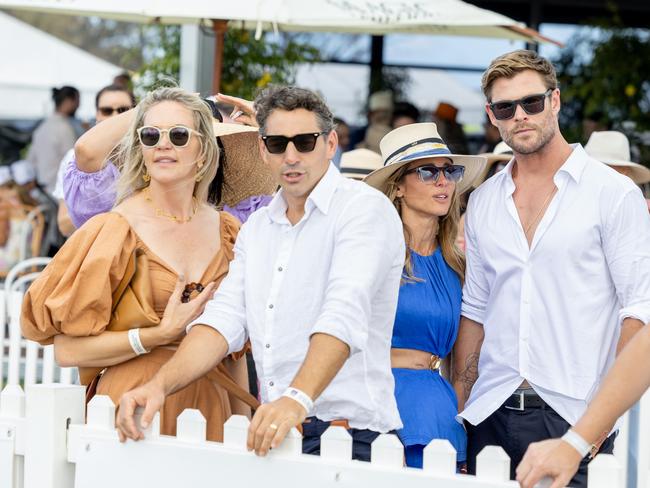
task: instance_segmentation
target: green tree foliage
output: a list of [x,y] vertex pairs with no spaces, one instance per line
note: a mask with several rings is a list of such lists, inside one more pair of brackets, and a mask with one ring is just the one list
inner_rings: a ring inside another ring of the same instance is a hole
[[224,51],[224,57],[221,86],[222,92],[252,100],[258,90],[269,84],[289,84],[295,81],[296,71],[299,64],[317,62],[319,58],[319,50],[309,43],[309,36],[284,33],[278,35],[268,34],[259,40],[255,39],[252,32],[239,29],[231,29],[225,34]]
[[[563,107],[560,113],[560,122],[569,140],[583,140],[582,127],[583,120],[588,119],[627,133],[632,142],[638,142],[642,132],[650,131],[650,37],[648,33],[637,30],[618,28],[611,28],[607,30],[578,34],[567,43],[567,47],[554,62],[557,68],[559,83],[562,91]],[[642,147],[644,161],[650,161],[650,148]]]

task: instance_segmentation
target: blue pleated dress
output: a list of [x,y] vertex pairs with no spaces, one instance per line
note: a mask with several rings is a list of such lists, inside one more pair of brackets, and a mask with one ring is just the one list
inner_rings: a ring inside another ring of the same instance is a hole
[[[424,281],[401,284],[392,341],[392,348],[405,348],[426,351],[444,358],[449,354],[456,339],[459,326],[462,290],[459,276],[446,264],[439,247],[431,256],[423,256],[411,251],[414,275]],[[448,439],[457,451],[457,462],[466,460],[466,436],[464,428],[455,419],[457,412],[457,398],[451,384],[436,371],[393,368],[397,404],[404,427],[397,432],[405,448],[407,466],[422,467],[422,448],[434,439]]]

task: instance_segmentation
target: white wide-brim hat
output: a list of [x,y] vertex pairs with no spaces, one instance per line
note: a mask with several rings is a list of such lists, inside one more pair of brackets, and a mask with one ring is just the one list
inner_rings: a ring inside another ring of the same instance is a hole
[[630,161],[631,157],[628,138],[623,133],[616,131],[595,131],[591,135],[584,149],[590,156],[610,166],[629,167],[630,178],[637,184],[644,184],[650,182],[650,169],[640,164]]
[[343,176],[354,179],[361,180],[375,170],[383,167],[383,161],[381,155],[368,149],[361,148],[342,153],[340,163],[340,171]]
[[438,157],[448,158],[455,164],[465,166],[465,171],[462,180],[456,183],[456,192],[460,194],[470,189],[475,181],[481,174],[487,162],[487,158],[483,156],[453,154],[442,139],[439,134],[435,123],[417,123],[406,125],[393,130],[381,139],[380,145],[384,166],[368,175],[364,180],[368,184],[385,193],[387,192],[387,182],[400,168],[416,160]]

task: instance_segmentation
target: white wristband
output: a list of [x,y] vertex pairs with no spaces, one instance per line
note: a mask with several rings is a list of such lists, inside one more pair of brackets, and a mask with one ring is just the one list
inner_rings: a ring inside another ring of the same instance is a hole
[[282,396],[287,397],[292,399],[300,404],[305,408],[308,416],[313,409],[314,405],[313,401],[307,394],[302,391],[298,389],[293,387],[288,387],[285,391]]
[[150,352],[146,350],[142,344],[140,337],[140,328],[135,328],[128,331],[128,336],[129,342],[133,350],[138,356]]
[[572,429],[570,429],[560,438],[565,442],[572,446],[583,458],[590,452],[592,447],[585,439]]

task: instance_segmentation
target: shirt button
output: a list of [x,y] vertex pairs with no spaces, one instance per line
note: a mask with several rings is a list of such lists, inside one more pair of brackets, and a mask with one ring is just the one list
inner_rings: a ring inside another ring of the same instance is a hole
[[273,304],[269,304],[268,308],[271,309],[275,308],[274,307],[274,305]]
[[278,271],[281,272],[283,271],[283,268],[282,267],[278,267]]
[[273,387],[274,386],[274,382],[272,381],[270,381],[269,384],[269,386]]
[[265,346],[268,350],[271,346],[271,345],[267,343]]

